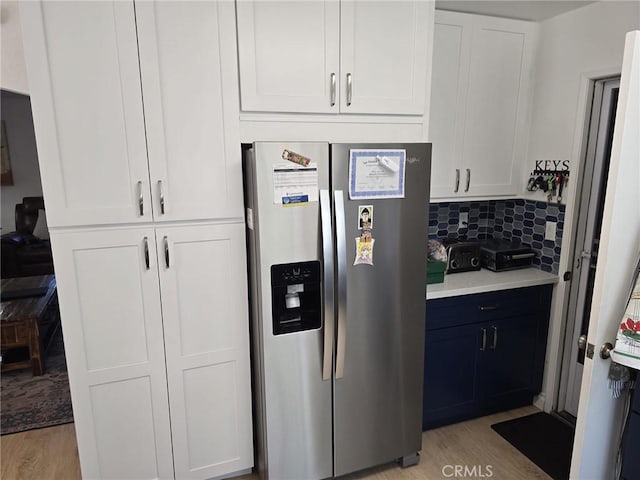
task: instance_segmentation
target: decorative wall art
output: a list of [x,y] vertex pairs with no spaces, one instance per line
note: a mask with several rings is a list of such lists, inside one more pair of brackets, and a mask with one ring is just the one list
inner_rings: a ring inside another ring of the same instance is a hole
[[6,132],[5,121],[3,120],[0,127],[1,131],[1,142],[0,165],[0,185],[5,186],[14,185],[13,179],[8,145]]

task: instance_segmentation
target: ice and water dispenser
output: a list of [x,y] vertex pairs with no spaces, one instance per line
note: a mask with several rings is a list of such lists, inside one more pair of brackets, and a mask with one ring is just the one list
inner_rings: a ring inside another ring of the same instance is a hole
[[275,265],[271,265],[271,273],[273,328],[274,335],[278,335],[320,328],[322,311],[321,298],[320,261],[310,261]]

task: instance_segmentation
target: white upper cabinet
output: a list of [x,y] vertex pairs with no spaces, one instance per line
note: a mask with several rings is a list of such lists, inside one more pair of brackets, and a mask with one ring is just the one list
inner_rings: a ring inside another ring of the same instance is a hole
[[337,84],[339,72],[339,25],[340,5],[336,0],[291,2],[243,1],[237,1],[240,77],[242,110],[247,111],[310,112],[326,113],[337,112],[339,108]]
[[26,54],[34,113],[34,119],[49,225],[54,227],[173,220],[242,218],[242,186],[238,120],[234,6],[229,2],[135,2],[99,2],[26,2],[21,5]]
[[286,112],[420,115],[424,113],[427,84],[429,46],[432,29],[430,22],[433,3],[425,1],[405,2],[320,1],[284,2],[243,0],[237,2],[238,41],[242,111],[258,112]]
[[432,91],[430,107],[429,140],[432,145],[431,197],[448,196],[460,191],[460,166],[461,147],[463,142],[466,93],[466,87],[468,80],[469,58],[471,46],[471,27],[469,22],[463,22],[467,17],[459,18],[456,24],[447,24],[442,17],[442,12],[436,11],[437,20],[434,29],[433,73],[431,87]]
[[50,226],[148,221],[152,218],[141,90],[133,3],[68,1],[64,2],[25,2],[21,4],[26,58],[42,182],[47,208],[47,219]]
[[427,62],[431,28],[427,24],[429,3],[422,1],[396,1],[390,2],[345,1],[340,2],[341,14],[341,72],[340,111],[347,113],[394,114],[413,114],[420,115],[424,113],[427,78]]
[[517,194],[521,189],[519,172],[526,150],[530,95],[530,76],[537,30],[535,23],[440,11],[436,11],[429,139],[433,145],[431,198],[449,198],[459,196],[480,197]]
[[[235,118],[230,114],[225,117],[226,108],[237,103],[236,77],[231,69],[223,70],[224,55],[235,57],[235,46],[223,43],[226,38],[234,39],[233,5],[228,2],[136,2],[136,15],[145,116],[149,155],[149,166],[155,220],[174,220],[242,217],[242,202],[241,153],[237,131],[237,105]],[[231,21],[221,22],[219,10],[231,9]],[[236,125],[235,129],[225,129],[225,121]],[[231,32],[220,32],[225,28]]]

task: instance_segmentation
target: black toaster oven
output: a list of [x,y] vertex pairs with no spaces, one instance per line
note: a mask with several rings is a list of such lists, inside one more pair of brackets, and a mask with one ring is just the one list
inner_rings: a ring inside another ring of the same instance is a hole
[[501,239],[491,239],[484,242],[480,245],[480,256],[482,268],[483,267],[496,272],[530,267],[536,255],[534,251],[528,246],[522,245],[518,242]]
[[481,270],[480,251],[480,245],[476,242],[460,242],[450,245],[447,249],[447,273],[454,273]]

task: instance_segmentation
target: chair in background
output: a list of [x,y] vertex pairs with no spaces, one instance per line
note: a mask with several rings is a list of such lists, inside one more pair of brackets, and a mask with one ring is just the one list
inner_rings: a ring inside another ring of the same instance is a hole
[[43,197],[24,197],[22,203],[16,205],[15,211],[16,231],[1,236],[1,277],[6,278],[52,274],[54,274],[50,240],[39,238],[33,234],[39,217],[39,211],[44,209],[44,202]]

